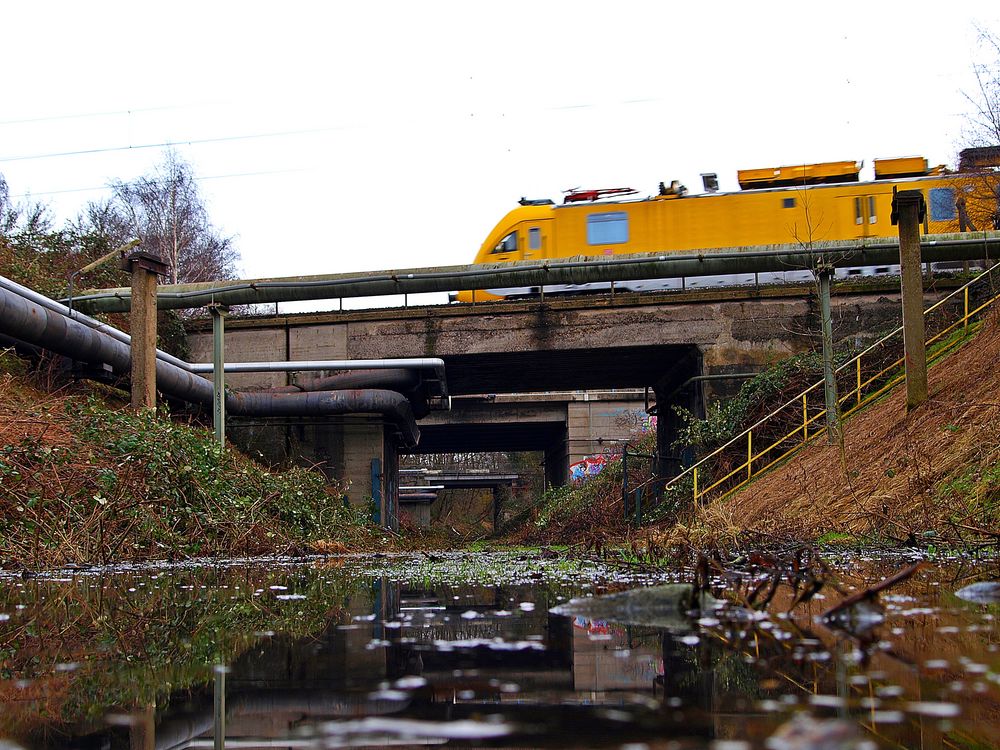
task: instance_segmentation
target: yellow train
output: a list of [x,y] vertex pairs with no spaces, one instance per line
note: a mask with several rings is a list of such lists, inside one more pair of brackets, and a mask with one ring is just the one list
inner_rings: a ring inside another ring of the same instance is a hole
[[[623,197],[636,192],[626,188],[569,191],[561,206],[550,200],[522,200],[490,232],[476,257],[475,264],[641,253],[681,252],[743,246],[774,245],[896,236],[890,218],[893,189],[923,190],[927,205],[926,234],[994,228],[1000,217],[994,185],[988,191],[985,203],[977,184],[983,174],[1000,165],[1000,146],[962,151],[959,172],[950,172],[942,166],[930,167],[922,156],[874,160],[875,180],[859,182],[862,162],[846,161],[738,171],[739,192],[718,193],[716,174],[702,174],[705,192],[693,196],[679,183],[661,184],[657,195],[638,199]],[[537,290],[524,288],[459,292],[457,299],[465,302],[525,295]],[[615,288],[635,291],[681,287],[681,279],[621,283]],[[687,279],[685,287],[754,283],[753,275],[746,278],[708,277]],[[812,278],[808,271],[772,275],[757,282],[797,281]],[[838,269],[842,276],[899,272],[891,268]],[[595,284],[576,287],[546,287],[545,292],[570,292],[603,286]]]

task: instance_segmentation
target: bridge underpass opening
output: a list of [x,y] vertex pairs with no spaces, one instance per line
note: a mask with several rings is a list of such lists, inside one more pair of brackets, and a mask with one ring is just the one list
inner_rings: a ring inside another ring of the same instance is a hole
[[[696,380],[703,370],[701,352],[697,345],[650,344],[629,346],[563,350],[557,349],[456,355],[444,358],[452,394],[498,394],[609,389],[649,389],[658,408],[656,424],[658,461],[656,470],[662,474],[676,471],[682,462],[672,448],[680,428],[673,406],[681,406],[697,416],[704,416],[706,383]],[[563,438],[567,460],[559,470],[547,466],[552,485],[562,483],[568,475],[569,464],[587,454],[573,444],[579,442],[579,429],[574,429],[573,414],[566,414],[567,433]],[[428,441],[442,442],[447,440],[439,434],[455,428],[460,439],[490,441],[489,433],[482,435],[469,424],[458,425],[453,415],[440,430],[426,424],[422,426]],[[543,433],[509,429],[497,435],[497,440],[523,440],[526,446],[533,440],[546,439]],[[551,440],[545,447],[547,464],[551,464],[556,451]],[[718,396],[731,390],[723,381],[712,381]],[[487,411],[479,415],[491,429],[497,427]],[[508,421],[520,422],[516,415]],[[747,369],[735,364],[734,370]],[[518,450],[516,445],[506,450]],[[418,446],[417,451],[429,450]]]
[[[416,484],[406,471],[416,469],[461,473],[474,480],[476,476],[517,476],[517,480],[506,484],[453,483],[437,491],[436,500],[407,503],[405,495],[401,493],[401,516],[410,518],[413,524],[453,529],[467,536],[490,532],[501,527],[503,522],[536,503],[547,487],[564,483],[567,469],[566,445],[567,427],[565,420],[548,422],[433,424],[421,429],[421,443],[400,458],[401,486]],[[433,487],[439,482],[434,473],[425,476],[423,481]]]

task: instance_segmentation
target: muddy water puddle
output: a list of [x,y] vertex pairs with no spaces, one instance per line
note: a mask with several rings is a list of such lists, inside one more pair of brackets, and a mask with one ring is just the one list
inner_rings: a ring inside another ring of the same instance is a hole
[[592,612],[569,601],[655,585],[667,598],[683,588],[663,586],[691,576],[643,573],[514,552],[257,561],[54,573],[29,579],[0,578],[0,747],[157,748],[214,747],[217,732],[228,747],[569,747],[662,748],[986,748],[1000,746],[1000,639],[995,618],[1000,612],[987,588],[968,601],[954,594],[972,582],[1000,579],[997,562],[937,560],[831,624],[821,615],[844,596],[875,584],[913,559],[854,557],[829,562],[842,591],[827,589],[787,611],[799,593],[782,583],[761,611],[726,600],[733,581],[717,577],[713,593],[722,601],[693,610],[661,598]]

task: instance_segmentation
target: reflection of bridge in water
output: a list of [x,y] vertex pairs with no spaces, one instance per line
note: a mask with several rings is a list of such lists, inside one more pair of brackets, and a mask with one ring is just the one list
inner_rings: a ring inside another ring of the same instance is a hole
[[[469,720],[467,727],[503,727],[511,746],[619,746],[623,743],[686,738],[699,748],[712,739],[744,740],[759,746],[786,717],[773,707],[806,701],[816,694],[844,701],[844,708],[875,691],[874,679],[905,687],[906,696],[920,695],[922,688],[903,659],[874,650],[873,677],[857,678],[866,672],[837,665],[858,645],[839,642],[831,633],[802,631],[800,640],[790,645],[744,618],[741,625],[674,633],[552,615],[547,611],[561,599],[556,591],[528,586],[404,588],[385,579],[375,579],[369,592],[346,601],[343,613],[317,636],[295,640],[279,636],[261,641],[234,663],[226,681],[226,743],[233,747],[362,746],[428,743],[436,726],[444,736],[448,721]],[[156,720],[132,727],[133,747],[161,748],[208,747],[213,733],[212,694],[196,692],[187,710],[168,709]],[[913,717],[879,726],[899,747],[939,748],[942,736],[935,717]],[[406,720],[420,720],[427,734],[404,741],[398,734]],[[349,720],[383,716],[379,730]],[[484,742],[471,734],[464,739],[474,747]],[[872,714],[870,707],[860,710],[859,722]],[[807,623],[816,612],[799,613]]]

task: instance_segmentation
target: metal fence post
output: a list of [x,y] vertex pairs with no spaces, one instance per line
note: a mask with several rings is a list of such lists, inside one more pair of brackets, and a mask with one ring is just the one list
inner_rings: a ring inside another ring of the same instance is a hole
[[859,355],[856,359],[856,373],[857,379],[856,402],[860,407],[861,401],[862,375],[861,356]]
[[753,458],[752,447],[752,430],[748,430],[747,435],[747,480],[749,481],[752,477],[752,462]]
[[627,519],[629,514],[628,503],[628,450],[627,443],[623,449],[622,460],[623,475],[622,480],[622,491],[623,513],[625,518]]
[[225,378],[224,367],[225,363],[224,348],[224,318],[228,308],[219,304],[212,304],[208,306],[211,314],[213,325],[213,382],[214,386],[213,411],[213,419],[215,436],[221,446],[225,447]]

